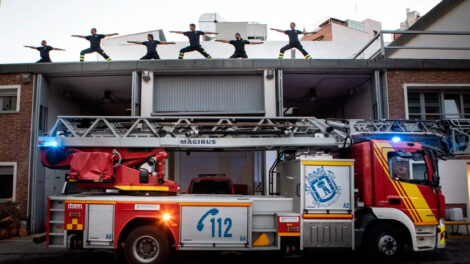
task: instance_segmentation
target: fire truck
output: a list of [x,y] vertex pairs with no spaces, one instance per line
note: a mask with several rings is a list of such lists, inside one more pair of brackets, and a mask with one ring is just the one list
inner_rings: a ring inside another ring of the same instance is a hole
[[[95,117],[60,116],[52,130],[39,140],[42,163],[49,168],[69,168],[65,184],[74,184],[81,192],[73,194],[66,194],[48,197],[46,236],[46,246],[79,249],[110,249],[130,263],[164,263],[170,250],[279,251],[286,255],[297,254],[307,249],[336,248],[361,249],[375,256],[394,257],[401,253],[406,245],[414,251],[424,251],[445,247],[445,232],[443,223],[445,203],[439,184],[438,159],[467,151],[470,123],[461,121],[339,120],[327,120],[310,117]],[[167,153],[173,151],[277,151],[278,155],[266,178],[264,195],[205,194],[180,194],[180,185],[171,180],[165,169]]]

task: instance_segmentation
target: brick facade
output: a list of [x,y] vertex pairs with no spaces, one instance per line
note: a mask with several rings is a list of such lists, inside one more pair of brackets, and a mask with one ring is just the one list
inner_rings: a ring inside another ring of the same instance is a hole
[[0,85],[21,85],[20,105],[20,109],[19,113],[0,113],[0,162],[17,162],[16,200],[14,203],[4,203],[0,206],[6,206],[20,213],[16,216],[25,221],[27,215],[29,172],[30,150],[31,120],[33,96],[33,77],[31,74],[31,82],[24,84],[21,80],[21,74],[2,74],[0,77]]
[[387,84],[389,108],[389,119],[406,119],[406,114],[405,110],[404,85],[407,84],[470,84],[470,70],[460,70],[456,71],[450,70],[387,70]]
[[333,35],[332,31],[332,27],[331,23],[330,23],[320,28],[322,29],[320,29],[318,32],[304,36],[301,40],[304,41],[332,41]]

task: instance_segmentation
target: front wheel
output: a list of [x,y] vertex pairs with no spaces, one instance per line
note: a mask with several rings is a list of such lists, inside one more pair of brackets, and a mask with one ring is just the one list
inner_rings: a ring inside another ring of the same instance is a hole
[[124,250],[124,257],[127,263],[132,264],[157,264],[164,263],[168,256],[169,252],[169,244],[168,237],[163,232],[152,226],[141,226],[130,232],[125,241]]
[[403,240],[399,231],[394,227],[388,224],[379,224],[371,228],[367,234],[366,245],[366,254],[373,254],[373,257],[383,258],[390,259],[398,257],[401,253],[403,249]]

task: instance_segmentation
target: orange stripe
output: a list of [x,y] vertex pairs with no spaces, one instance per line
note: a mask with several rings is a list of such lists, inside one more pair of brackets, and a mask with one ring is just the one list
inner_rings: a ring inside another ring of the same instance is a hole
[[417,218],[413,209],[411,209],[410,201],[407,200],[408,197],[401,190],[394,181],[395,180],[391,179],[389,174],[388,167],[388,163],[384,161],[384,157],[382,152],[379,151],[377,146],[374,144],[373,148],[374,148],[375,155],[377,159],[382,166],[382,168],[384,171],[389,180],[396,191],[400,196],[404,202],[405,206],[408,210],[412,219],[414,222],[418,222],[418,218]]
[[251,205],[251,203],[210,203],[206,202],[202,203],[194,202],[182,202],[178,204],[182,206],[220,206],[235,207],[239,206],[240,207],[250,207]]
[[404,189],[401,183],[399,182],[397,182],[397,184],[402,191],[407,194],[407,198],[411,208],[413,208],[414,212],[418,220],[417,222],[422,222],[422,220],[420,216],[417,211],[417,210],[414,205],[410,199],[408,195]]
[[436,221],[433,221],[429,222],[423,222],[415,223],[416,226],[427,225],[438,225],[438,222]]
[[93,204],[116,204],[116,201],[101,201],[85,200],[67,200],[64,202],[69,203],[76,203]]
[[384,171],[391,183],[404,202],[406,207],[410,213],[410,215],[412,218],[414,222],[420,222],[420,220],[419,216],[416,211],[416,210],[409,199],[408,195],[406,193],[402,188],[402,187],[399,183],[394,181],[390,176],[388,169],[389,168],[388,163],[389,162],[385,163],[383,153],[378,150],[378,147],[375,147],[379,161],[381,161]]
[[127,203],[138,204],[179,204],[176,202],[162,202],[140,201],[117,201],[117,203],[124,203],[129,204]]
[[301,216],[305,219],[352,219],[354,215],[350,214],[304,214]]
[[394,187],[401,197],[410,213],[411,217],[412,217],[414,222],[421,222],[422,220],[407,193],[404,189],[400,182],[396,182],[395,180],[391,179],[389,172],[389,168],[388,163],[385,158],[383,154],[384,153],[380,151],[377,146],[374,146],[379,155],[379,158],[383,163],[384,170],[390,181]]
[[290,237],[295,236],[300,236],[300,233],[298,232],[294,233],[280,232],[282,233],[278,233],[278,236],[282,237],[285,236],[292,236]]

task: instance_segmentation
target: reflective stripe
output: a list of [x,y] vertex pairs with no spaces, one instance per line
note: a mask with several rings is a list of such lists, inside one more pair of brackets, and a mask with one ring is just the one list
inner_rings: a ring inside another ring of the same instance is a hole
[[281,232],[277,234],[279,235],[278,236],[282,237],[285,236],[300,236],[300,233],[299,232],[293,233]]
[[324,165],[341,166],[352,166],[353,164],[353,162],[351,161],[338,161],[333,160],[329,161],[302,161],[302,165]]

